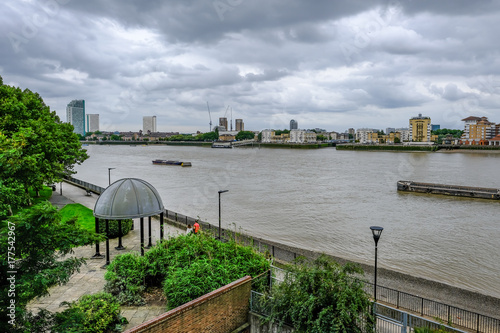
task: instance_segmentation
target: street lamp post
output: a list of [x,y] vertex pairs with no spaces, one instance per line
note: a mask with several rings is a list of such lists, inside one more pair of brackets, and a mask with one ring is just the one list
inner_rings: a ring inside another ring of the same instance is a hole
[[219,239],[221,242],[221,198],[221,193],[224,193],[229,191],[227,190],[220,190],[218,191],[219,197]]
[[378,302],[377,301],[377,244],[383,230],[383,227],[375,226],[371,226],[370,228],[372,232],[375,243],[375,257],[374,278],[374,303]]
[[110,185],[111,184],[110,171],[116,168],[108,168],[108,185]]

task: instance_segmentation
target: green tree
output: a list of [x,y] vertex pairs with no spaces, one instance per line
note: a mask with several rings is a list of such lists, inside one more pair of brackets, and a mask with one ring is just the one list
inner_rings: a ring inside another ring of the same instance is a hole
[[[264,301],[266,306],[272,311],[268,320],[280,324],[290,324],[301,332],[315,332],[319,333],[338,332],[369,332],[373,331],[372,325],[373,319],[371,314],[369,297],[363,289],[363,283],[354,277],[362,272],[358,265],[348,263],[343,266],[322,255],[312,263],[307,263],[303,260],[294,265],[288,265],[288,271],[283,282],[274,285],[271,296]],[[363,322],[367,323],[363,329]]]
[[[64,175],[73,173],[73,165],[82,163],[88,157],[85,150],[81,148],[81,144],[77,134],[73,133],[73,126],[60,120],[56,113],[46,106],[41,97],[27,89],[23,90],[3,84],[0,76],[0,171],[4,184],[15,184],[15,189],[20,183],[27,194],[29,188],[40,189],[44,183],[52,183],[60,181]],[[16,200],[1,198],[0,205],[10,205],[14,209],[17,204]]]
[[396,137],[394,137],[394,143],[400,143],[401,142],[400,138]]
[[254,139],[255,135],[253,132],[249,131],[239,131],[235,138],[237,140],[247,140]]
[[277,130],[275,131],[275,135],[288,134],[290,133],[290,130],[285,129],[283,130]]
[[198,140],[207,141],[214,141],[218,139],[218,137],[215,131],[211,131],[213,132],[209,132],[201,134],[200,139]]
[[122,140],[121,136],[116,134],[112,134],[110,137],[110,140],[118,141]]
[[323,135],[319,134],[321,135],[317,135],[317,140],[320,141],[326,141],[327,139],[327,137]]
[[[2,249],[6,251],[9,247],[14,247],[15,257],[15,262],[9,261],[7,256],[3,255],[0,260],[1,269],[0,290],[0,332],[13,332],[13,328],[21,329],[23,316],[26,312],[26,305],[33,298],[48,295],[48,289],[53,285],[66,283],[74,272],[78,271],[80,266],[85,262],[85,258],[63,257],[72,252],[74,247],[92,244],[97,240],[102,240],[103,237],[84,229],[73,220],[63,223],[57,209],[46,201],[20,212],[22,213],[0,222],[0,244]],[[16,315],[16,322],[18,326],[12,326],[8,322],[11,318],[7,316],[9,311],[7,307],[10,303],[11,299],[15,299]],[[16,271],[15,278],[15,297],[8,292],[11,288],[6,271]],[[10,244],[14,236],[16,241]]]

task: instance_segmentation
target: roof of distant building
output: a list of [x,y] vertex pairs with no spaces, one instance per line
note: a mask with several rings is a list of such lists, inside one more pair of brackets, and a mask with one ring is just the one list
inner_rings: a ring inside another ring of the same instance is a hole
[[500,141],[500,134],[491,139],[488,140],[490,141]]
[[470,116],[464,119],[461,120],[464,121],[470,121],[474,120],[478,121],[482,119],[480,118],[482,117]]

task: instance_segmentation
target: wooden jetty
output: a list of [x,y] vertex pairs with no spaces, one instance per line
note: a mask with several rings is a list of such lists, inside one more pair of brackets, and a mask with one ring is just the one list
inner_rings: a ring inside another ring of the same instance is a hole
[[399,191],[412,192],[447,195],[476,198],[500,200],[500,189],[476,187],[453,185],[438,184],[430,183],[424,183],[409,181],[403,181],[401,180],[397,182],[397,190]]

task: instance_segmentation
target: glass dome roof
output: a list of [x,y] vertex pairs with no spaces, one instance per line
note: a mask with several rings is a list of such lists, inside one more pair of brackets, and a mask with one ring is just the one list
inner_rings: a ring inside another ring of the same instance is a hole
[[143,180],[135,178],[125,178],[117,181],[112,184],[101,193],[96,202],[94,209],[94,216],[98,218],[109,219],[128,219],[144,217],[160,214],[165,210],[160,196],[155,188],[150,184]]

